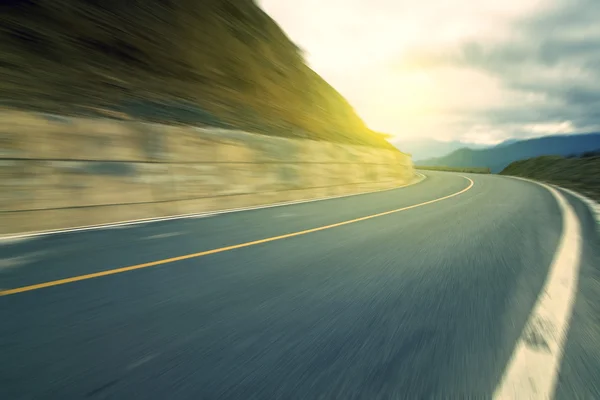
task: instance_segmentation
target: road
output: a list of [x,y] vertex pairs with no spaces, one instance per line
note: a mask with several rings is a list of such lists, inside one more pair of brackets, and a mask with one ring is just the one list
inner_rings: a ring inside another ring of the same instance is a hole
[[[544,291],[565,234],[565,212],[551,192],[540,185],[507,177],[426,172],[427,179],[414,186],[364,195],[211,216],[9,240],[0,244],[0,341],[0,399],[364,399],[491,398],[506,383],[527,323]],[[573,307],[565,306],[568,329],[564,342],[547,356],[556,362],[556,384],[546,384],[557,399],[600,398],[600,244],[593,217],[577,198],[562,192],[578,230],[577,265],[565,265],[564,271],[575,271]],[[550,366],[547,375],[526,368],[515,374],[543,374],[529,379],[552,380]],[[539,398],[538,387],[522,393],[521,398]]]

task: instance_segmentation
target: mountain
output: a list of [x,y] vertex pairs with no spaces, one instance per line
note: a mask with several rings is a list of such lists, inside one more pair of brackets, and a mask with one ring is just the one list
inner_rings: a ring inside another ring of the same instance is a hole
[[569,156],[595,150],[600,148],[600,133],[582,134],[548,136],[515,142],[484,149],[474,149],[462,148],[442,157],[421,160],[415,165],[430,166],[467,167],[489,167],[494,174],[501,171],[512,162],[529,158],[547,155]]
[[345,98],[308,66],[301,50],[269,16],[252,0],[121,0],[115,1],[83,0],[14,0],[2,3],[0,17],[0,77],[0,106],[67,115],[101,115],[182,124],[226,127],[277,136],[296,137],[393,148],[385,138],[367,127]]
[[426,159],[434,157],[439,157],[461,148],[470,148],[474,149],[488,147],[485,145],[476,144],[457,141],[452,141],[446,142],[433,139],[403,140],[401,139],[397,139],[390,142],[395,146],[404,152],[411,154],[415,161]]
[[493,147],[503,147],[517,142],[521,140],[513,138],[504,141],[500,143]]

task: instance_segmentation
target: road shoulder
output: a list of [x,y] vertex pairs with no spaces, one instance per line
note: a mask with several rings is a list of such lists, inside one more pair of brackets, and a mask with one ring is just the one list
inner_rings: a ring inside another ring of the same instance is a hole
[[582,233],[584,238],[582,260],[579,277],[579,290],[576,297],[573,313],[557,384],[555,399],[595,399],[600,398],[600,241],[598,213],[594,215],[591,200],[570,190],[559,188],[563,193],[575,210],[582,224]]

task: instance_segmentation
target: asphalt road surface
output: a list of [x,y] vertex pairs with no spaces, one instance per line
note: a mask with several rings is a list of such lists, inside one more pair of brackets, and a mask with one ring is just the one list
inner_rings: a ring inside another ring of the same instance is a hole
[[[600,399],[600,243],[594,220],[583,202],[563,192],[564,205],[545,187],[507,177],[426,172],[427,180],[410,187],[364,195],[226,214],[10,240],[0,243],[0,374],[0,399],[369,399],[492,398],[519,379],[532,383],[514,398],[543,398],[544,388],[559,399]],[[558,305],[549,308],[549,319],[562,313],[568,330],[545,339],[543,332],[526,333],[538,301],[551,299]],[[542,368],[522,368],[519,343],[537,343]],[[563,294],[552,296],[551,272],[556,263],[559,271],[573,271],[574,279],[560,278]],[[568,228],[565,210],[573,212]]]

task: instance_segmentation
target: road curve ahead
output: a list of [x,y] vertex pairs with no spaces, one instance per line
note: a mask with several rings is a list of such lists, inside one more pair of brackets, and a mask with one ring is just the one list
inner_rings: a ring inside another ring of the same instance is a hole
[[586,207],[571,195],[507,177],[426,172],[427,180],[409,187],[370,194],[242,212],[18,239],[0,242],[0,399],[410,399],[433,398],[600,398],[600,246],[594,220]]

